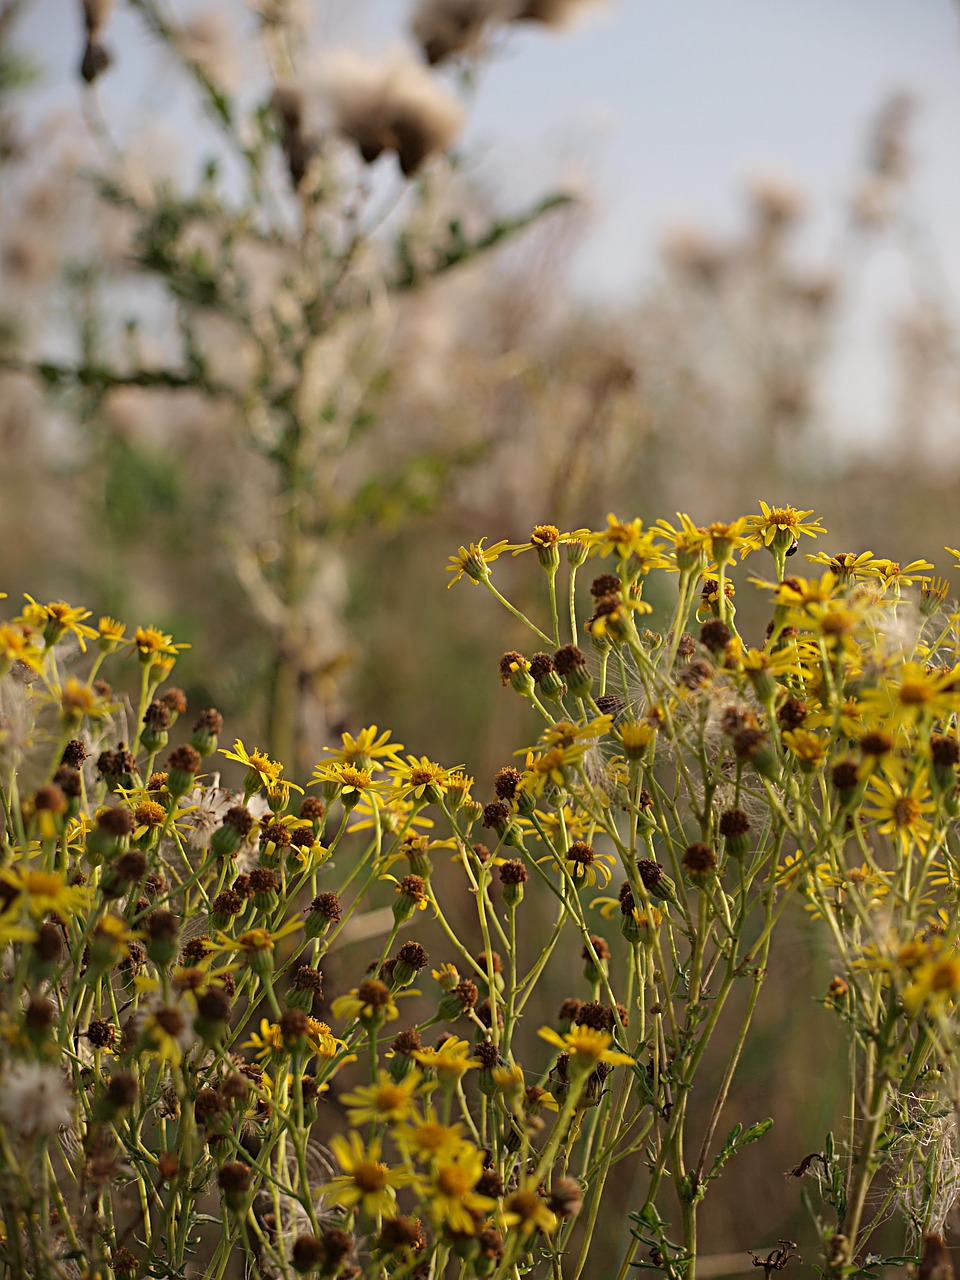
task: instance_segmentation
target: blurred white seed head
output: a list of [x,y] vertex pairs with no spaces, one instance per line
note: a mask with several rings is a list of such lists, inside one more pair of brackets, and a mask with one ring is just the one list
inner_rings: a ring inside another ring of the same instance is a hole
[[511,20],[536,22],[554,28],[560,28],[579,18],[588,8],[597,8],[603,0],[514,0]]
[[41,1135],[55,1133],[60,1127],[71,1123],[74,1111],[73,1097],[63,1073],[56,1065],[30,1062],[15,1062],[8,1066],[0,1078],[0,1119],[14,1132],[27,1139]]
[[430,65],[436,64],[455,54],[473,52],[478,49],[492,25],[510,17],[510,10],[506,0],[420,0],[411,22],[413,33]]
[[321,92],[341,133],[354,142],[367,164],[376,160],[384,151],[395,150],[403,173],[409,176],[431,155],[449,149],[463,125],[463,109],[459,101],[424,68],[407,54],[395,53],[377,61],[348,51],[327,60],[321,71]]

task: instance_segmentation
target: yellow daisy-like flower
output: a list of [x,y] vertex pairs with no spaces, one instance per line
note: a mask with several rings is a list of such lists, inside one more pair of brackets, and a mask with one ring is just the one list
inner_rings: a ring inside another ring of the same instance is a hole
[[697,526],[687,514],[677,512],[679,527],[675,528],[665,519],[657,520],[656,531],[673,545],[668,557],[670,562],[667,568],[687,571],[706,568],[707,549],[711,542],[711,536],[705,528]]
[[876,775],[871,779],[866,798],[865,816],[877,822],[877,832],[893,836],[904,850],[912,843],[926,849],[932,833],[932,824],[927,815],[936,811],[936,804],[931,796],[925,770],[921,771],[906,791],[896,779],[887,780]]
[[496,1207],[496,1200],[473,1191],[483,1172],[483,1154],[472,1146],[463,1145],[459,1150],[435,1162],[429,1180],[423,1185],[422,1192],[427,1201],[430,1216],[437,1229],[444,1225],[451,1231],[463,1235],[473,1235],[476,1229],[473,1214],[487,1215]]
[[273,932],[261,927],[250,929],[233,938],[223,933],[218,934],[219,941],[211,946],[211,951],[234,952],[242,952],[251,960],[256,957],[271,954],[274,950],[277,942],[303,927],[303,920],[294,918]]
[[404,1152],[424,1164],[451,1158],[467,1144],[464,1134],[464,1126],[459,1122],[448,1125],[441,1122],[435,1109],[431,1104],[426,1109],[423,1117],[415,1117],[408,1122],[401,1122],[392,1129],[392,1136]]
[[419,1072],[411,1071],[400,1081],[395,1081],[387,1071],[379,1069],[376,1084],[359,1086],[350,1092],[341,1095],[341,1101],[348,1107],[347,1116],[349,1124],[356,1127],[366,1124],[398,1123],[406,1120],[414,1113],[414,1098],[421,1078]]
[[122,643],[126,630],[126,625],[108,615],[104,615],[99,619],[98,628],[99,649],[105,653],[113,652]]
[[479,543],[470,543],[469,547],[460,546],[457,555],[448,557],[451,563],[447,567],[447,571],[454,575],[448,584],[448,589],[465,576],[478,585],[486,581],[490,578],[489,566],[505,551],[511,549],[508,540],[502,540],[487,549],[482,546],[486,538],[481,538]]
[[627,575],[632,580],[649,572],[651,568],[663,566],[666,562],[658,547],[658,534],[656,530],[644,530],[642,520],[636,518],[628,523],[622,521],[613,513],[609,513],[607,530],[589,533],[587,539],[592,553],[598,553],[604,556],[614,552],[622,565],[629,566],[632,572]]
[[946,672],[933,673],[917,662],[906,662],[889,671],[876,685],[861,689],[859,697],[864,714],[870,722],[892,732],[901,726],[945,718],[960,710],[960,671],[956,668]]
[[15,902],[0,915],[0,948],[5,948],[12,943],[24,941],[26,942],[33,941],[37,935],[36,930],[31,927],[22,925],[19,921],[19,912]]
[[152,662],[159,658],[167,657],[175,660],[181,651],[191,646],[184,643],[174,643],[172,637],[152,626],[137,628],[130,643],[132,648],[136,650],[141,661]]
[[287,1053],[279,1023],[272,1023],[264,1017],[260,1022],[259,1032],[252,1032],[247,1040],[241,1045],[241,1049],[253,1049],[258,1060],[266,1059],[272,1056],[281,1057]]
[[82,652],[86,651],[85,640],[98,638],[97,630],[83,624],[83,620],[91,615],[91,611],[72,606],[61,600],[42,605],[25,593],[25,598],[29,603],[16,621],[29,628],[37,628],[42,631],[45,647],[50,648],[69,632],[75,634]]
[[747,527],[747,518],[741,516],[730,522],[712,522],[706,528],[710,559],[718,564],[726,563],[743,544],[745,531]]
[[428,1047],[414,1052],[412,1056],[425,1067],[436,1073],[437,1078],[444,1087],[454,1087],[467,1071],[478,1068],[481,1064],[479,1059],[469,1056],[469,1043],[454,1036],[450,1036],[437,1048]]
[[284,765],[255,750],[248,752],[239,737],[234,743],[232,752],[221,748],[218,753],[247,767],[247,774],[244,780],[244,789],[249,794],[262,789],[272,798],[288,793],[291,789],[302,793],[302,788],[282,778]]
[[827,531],[823,528],[820,518],[809,520],[813,510],[799,510],[790,506],[770,508],[762,499],[759,504],[762,514],[749,516],[746,520],[749,530],[741,550],[741,559],[754,550],[764,547],[786,553],[802,535],[814,538]]
[[323,751],[332,755],[335,761],[370,771],[382,767],[378,762],[381,758],[396,762],[403,749],[403,744],[389,741],[391,734],[390,729],[378,734],[378,726],[372,725],[361,730],[355,739],[348,731],[341,734],[342,746],[338,748],[325,747]]
[[431,830],[435,825],[432,819],[419,812],[415,812],[416,806],[407,798],[395,792],[390,792],[384,799],[376,792],[366,792],[352,810],[349,831],[354,832],[378,827],[384,832],[395,834],[404,829],[409,833],[416,829]]
[[590,537],[590,530],[583,528],[570,532],[561,532],[555,525],[547,524],[534,526],[528,541],[520,544],[512,544],[508,549],[516,556],[533,549],[537,551],[542,563],[546,561],[553,563],[553,549],[572,542],[584,542]]
[[63,873],[34,870],[23,870],[13,867],[0,871],[0,880],[11,888],[33,918],[41,919],[52,913],[64,922],[89,908],[90,891],[82,886],[68,884]]
[[54,689],[53,695],[59,703],[64,724],[79,725],[84,718],[101,719],[108,715],[113,708],[110,704],[88,685],[71,676],[67,680],[62,687]]
[[576,1025],[562,1036],[550,1027],[542,1027],[537,1035],[570,1055],[570,1070],[572,1074],[586,1073],[594,1069],[598,1063],[633,1065],[634,1060],[631,1055],[612,1049],[613,1037],[609,1032],[600,1031],[584,1025]]
[[423,757],[408,756],[406,764],[400,763],[392,769],[396,789],[401,796],[438,803],[442,800],[452,771]]
[[0,676],[7,673],[14,662],[21,661],[36,672],[41,669],[42,654],[30,636],[11,624],[0,624]]
[[504,1198],[502,1220],[509,1229],[514,1230],[523,1238],[538,1230],[548,1235],[555,1230],[559,1222],[557,1215],[548,1207],[539,1193],[535,1180],[528,1179],[523,1181],[517,1189]]
[[374,792],[379,784],[373,783],[370,770],[337,761],[318,765],[313,772],[311,785],[331,783],[337,787],[341,798],[346,797],[348,801],[354,796],[358,798],[364,793]]
[[380,1022],[396,1020],[400,1014],[393,995],[384,984],[378,981],[367,981],[334,1000],[331,1007],[335,1017],[351,1021],[356,1018],[365,1023],[377,1018]]
[[870,576],[872,570],[881,563],[870,550],[859,553],[841,552],[832,556],[826,552],[807,554],[805,558],[812,563],[820,564],[829,568],[839,582],[843,584]]
[[904,1002],[911,1015],[915,1016],[922,1010],[939,1015],[955,1003],[960,991],[960,957],[954,952],[934,956],[920,964],[912,970],[912,981],[903,992]]
[[919,559],[904,565],[892,560],[883,558],[876,561],[870,566],[869,575],[880,580],[885,587],[893,587],[898,590],[900,586],[912,584],[934,567],[932,563],[925,560]]
[[316,1194],[324,1197],[346,1209],[360,1208],[365,1215],[372,1219],[379,1215],[392,1213],[395,1209],[397,1188],[407,1185],[414,1180],[412,1174],[403,1169],[391,1169],[380,1159],[381,1142],[373,1137],[366,1147],[358,1132],[352,1131],[347,1136],[335,1135],[330,1141],[330,1146],[343,1173],[329,1182],[316,1189]]
[[798,761],[802,772],[814,772],[823,762],[829,753],[830,740],[812,732],[799,728],[783,733],[783,743],[788,750]]

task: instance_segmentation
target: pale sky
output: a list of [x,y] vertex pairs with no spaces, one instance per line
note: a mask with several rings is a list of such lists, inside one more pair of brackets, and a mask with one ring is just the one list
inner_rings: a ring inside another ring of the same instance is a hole
[[[466,140],[506,208],[519,206],[571,175],[582,175],[593,193],[593,221],[571,275],[575,288],[587,296],[627,300],[654,268],[664,226],[674,219],[695,220],[711,230],[732,235],[740,225],[744,179],[770,169],[796,179],[806,190],[812,213],[804,238],[812,263],[838,237],[868,124],[891,91],[908,90],[919,100],[914,133],[916,207],[938,255],[944,289],[952,298],[960,283],[960,12],[950,0],[610,0],[563,33],[518,26],[480,80]],[[877,430],[872,400],[882,368],[874,351],[890,308],[911,289],[901,264],[881,251],[863,283],[864,314],[853,319],[853,339],[838,386],[840,414],[848,431],[861,435]],[[145,77],[133,20],[121,0],[109,31],[118,64],[101,82],[106,116],[178,116],[187,106],[172,84]],[[75,102],[81,0],[31,0],[20,36],[46,63],[46,101]],[[370,53],[397,42],[408,5],[400,0],[312,0],[325,44],[357,41]],[[179,0],[177,11],[217,6]]]

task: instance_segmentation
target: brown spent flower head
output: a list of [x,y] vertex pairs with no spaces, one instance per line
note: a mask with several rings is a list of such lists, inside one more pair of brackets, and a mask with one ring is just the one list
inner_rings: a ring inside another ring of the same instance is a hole
[[[654,859],[638,859],[637,868],[642,882],[648,892],[655,893],[660,886],[665,876],[662,866]],[[629,882],[624,882],[624,888],[629,889]]]
[[72,739],[65,744],[61,759],[62,764],[74,769],[79,770],[89,755],[86,746],[80,739]]
[[695,884],[702,884],[716,871],[717,863],[716,853],[711,846],[701,841],[696,841],[687,846],[682,859],[682,865],[691,881]]
[[547,1198],[547,1205],[559,1218],[569,1218],[579,1213],[582,1206],[582,1188],[576,1179],[568,1177],[560,1177],[553,1180]]
[[581,668],[586,668],[588,664],[586,656],[580,648],[575,645],[571,644],[561,647],[554,655],[553,660],[556,671],[563,677],[569,676]]
[[489,803],[484,808],[482,825],[486,828],[495,830],[500,835],[510,817],[510,808],[501,800]]
[[323,985],[323,976],[320,970],[305,963],[298,967],[294,974],[292,984],[293,990],[308,991],[317,999],[322,995]]
[[259,833],[259,842],[261,847],[271,844],[281,849],[289,848],[292,843],[292,837],[288,828],[279,822],[271,822],[262,826]]
[[723,652],[732,640],[733,634],[727,624],[719,619],[711,619],[702,625],[700,633],[700,642],[713,653],[717,655]]
[[501,883],[505,885],[524,885],[528,879],[528,873],[524,864],[518,860],[506,860],[498,868]]
[[622,582],[618,576],[610,573],[604,573],[595,578],[590,587],[590,593],[595,601],[610,597],[618,597],[622,590]]
[[115,806],[101,811],[97,816],[97,826],[110,836],[120,838],[132,834],[135,829],[135,815],[128,809],[122,806]]
[[570,846],[566,853],[566,860],[574,862],[584,867],[591,865],[595,860],[595,853],[592,846],[582,841],[574,841]]
[[677,680],[683,687],[693,690],[701,687],[710,680],[714,674],[714,670],[709,662],[704,659],[700,658],[692,660],[677,673]]
[[930,739],[931,758],[935,766],[939,768],[954,768],[960,761],[960,746],[955,737],[933,734]]
[[401,1253],[407,1250],[420,1251],[424,1246],[422,1226],[418,1219],[402,1216],[388,1218],[383,1221],[376,1243],[378,1252]]
[[507,801],[513,800],[522,780],[522,775],[516,768],[506,767],[499,770],[494,779],[494,787],[495,793],[500,800]]
[[143,720],[145,726],[155,733],[163,733],[170,729],[171,716],[169,707],[161,701],[155,700],[148,705]]
[[544,652],[538,652],[533,654],[530,660],[530,673],[535,682],[539,684],[547,677],[555,673],[556,669],[552,655]]
[[614,694],[604,694],[596,699],[597,707],[602,714],[609,714],[616,720],[626,709],[626,702],[621,696]]
[[51,781],[63,794],[69,800],[78,798],[82,793],[82,779],[79,770],[70,766],[61,764],[56,770]]
[[726,838],[738,837],[747,833],[750,829],[751,825],[748,815],[742,810],[738,808],[726,810],[721,814],[718,825],[719,833]]
[[549,27],[560,28],[575,20],[577,16],[592,5],[596,4],[597,0],[519,0],[511,16],[511,20],[517,22],[535,22]]
[[189,744],[183,744],[170,753],[167,763],[167,770],[168,774],[176,772],[195,774],[200,770],[202,759],[198,751]]
[[612,1030],[615,1023],[614,1011],[607,1005],[598,1001],[582,1003],[575,1020],[577,1025],[586,1026],[594,1030],[606,1032]]
[[529,671],[530,664],[524,655],[516,651],[508,651],[503,654],[499,661],[499,668],[502,684],[506,685],[510,682],[513,670],[517,666]]
[[859,768],[856,761],[849,759],[836,762],[831,769],[831,780],[835,788],[841,792],[849,792],[856,789],[860,781]]
[[[558,1012],[558,1021],[561,1023],[574,1023],[576,1020],[582,1006],[583,1002],[576,998],[567,998],[562,1003]],[[629,888],[629,884],[625,887]]]
[[696,652],[696,641],[693,635],[687,631],[683,631],[680,637],[677,650],[678,657],[685,659],[690,659]]
[[777,720],[783,730],[788,731],[798,728],[803,724],[809,713],[809,709],[807,703],[795,697],[791,696],[784,701],[777,711]]
[[411,1028],[399,1033],[394,1039],[391,1045],[391,1049],[395,1055],[410,1057],[415,1052],[422,1050],[422,1043],[420,1033],[416,1028]]
[[894,744],[892,736],[883,730],[874,730],[866,733],[861,736],[858,743],[864,755],[879,758],[891,752]]
[[333,923],[339,922],[342,917],[342,911],[338,895],[330,890],[317,895],[312,901],[309,908],[310,912],[318,914]]
[[396,960],[419,972],[429,964],[429,957],[424,947],[418,942],[412,940],[403,944],[398,951]]
[[186,712],[188,704],[186,696],[183,690],[177,687],[172,687],[165,691],[160,700],[162,701],[172,715],[178,716]]

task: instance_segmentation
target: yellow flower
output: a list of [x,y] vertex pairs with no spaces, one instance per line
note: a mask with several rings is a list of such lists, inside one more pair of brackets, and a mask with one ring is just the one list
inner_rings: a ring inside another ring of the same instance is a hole
[[381,1022],[394,1020],[400,1016],[394,997],[382,982],[368,980],[333,1001],[332,1010],[335,1016],[350,1021],[357,1019],[366,1022],[377,1019]]
[[101,719],[108,715],[112,709],[111,705],[96,693],[94,689],[71,676],[62,687],[54,689],[53,695],[60,704],[62,718],[65,724],[78,725],[84,718]]
[[419,1072],[411,1071],[400,1081],[395,1081],[387,1071],[379,1069],[376,1084],[360,1086],[348,1093],[341,1095],[341,1102],[348,1107],[347,1116],[349,1125],[357,1127],[366,1124],[375,1124],[404,1121],[413,1113],[413,1098],[421,1078]]
[[90,899],[89,891],[80,885],[68,885],[63,873],[34,870],[20,870],[14,867],[0,871],[0,880],[12,888],[16,896],[22,896],[27,912],[36,919],[41,919],[52,913],[64,922],[88,908]]
[[587,540],[590,545],[591,552],[599,552],[603,557],[614,551],[623,566],[628,568],[627,578],[631,581],[648,573],[651,568],[663,566],[666,562],[657,545],[658,539],[657,530],[643,530],[643,522],[638,517],[628,523],[620,521],[615,514],[609,513],[607,530],[589,533]]
[[712,541],[707,529],[695,525],[689,516],[678,512],[679,528],[675,528],[665,519],[657,520],[656,532],[673,544],[673,549],[668,558],[670,562],[668,568],[689,571],[695,568],[702,570],[706,565],[707,548]]
[[404,829],[409,833],[418,828],[430,831],[435,825],[432,819],[415,810],[414,804],[405,797],[396,792],[391,792],[382,800],[378,793],[367,791],[351,811],[351,819],[348,830],[352,832],[379,827],[384,832],[395,834]]
[[35,645],[31,637],[10,624],[0,624],[0,676],[6,673],[15,662],[20,661],[36,671],[40,671],[42,654]]
[[893,835],[905,851],[912,842],[925,849],[932,833],[932,824],[926,815],[936,811],[936,805],[931,797],[925,771],[921,771],[906,791],[896,779],[886,780],[878,776],[872,777],[866,799],[865,816],[874,819],[879,833]]
[[490,575],[488,566],[498,558],[501,553],[511,548],[508,540],[502,540],[487,549],[482,546],[486,538],[481,538],[479,543],[470,543],[469,548],[460,545],[457,555],[448,557],[451,563],[447,567],[447,571],[454,574],[447,586],[450,588],[465,575],[477,584],[487,581]]
[[365,1148],[361,1135],[352,1130],[347,1136],[336,1135],[330,1139],[330,1146],[343,1173],[331,1181],[316,1189],[316,1193],[347,1209],[359,1208],[370,1218],[394,1212],[396,1200],[396,1189],[412,1182],[414,1177],[405,1170],[390,1168],[380,1160],[381,1142],[373,1137]]
[[137,628],[130,643],[132,648],[136,650],[141,661],[150,662],[165,656],[175,660],[181,650],[189,648],[189,644],[179,643],[174,643],[171,636],[164,633],[152,626]]
[[523,1239],[537,1229],[548,1235],[557,1228],[559,1220],[556,1214],[548,1208],[538,1191],[536,1181],[526,1178],[516,1190],[505,1197],[502,1216],[504,1224],[509,1228],[517,1230]]
[[99,619],[98,628],[99,646],[102,652],[113,652],[122,641],[126,630],[126,625],[105,614]]
[[550,1027],[543,1027],[538,1031],[539,1036],[570,1055],[570,1070],[573,1075],[592,1071],[600,1061],[611,1065],[624,1064],[633,1065],[634,1060],[632,1056],[610,1048],[614,1037],[609,1033],[578,1024],[562,1036]]
[[884,676],[877,685],[860,690],[860,702],[867,719],[891,732],[903,725],[915,724],[932,719],[946,718],[960,709],[960,673],[957,669],[935,674],[917,662],[904,662]]
[[870,575],[877,578],[886,586],[892,586],[897,589],[903,585],[910,585],[926,572],[934,568],[932,563],[922,559],[911,562],[902,566],[899,562],[888,559],[878,559],[869,569]]
[[426,800],[432,803],[441,803],[451,771],[425,757],[408,756],[406,764],[398,763],[392,770],[398,793],[404,797],[412,796],[416,800]]
[[459,1150],[436,1162],[429,1179],[423,1187],[431,1218],[437,1228],[443,1225],[453,1232],[464,1235],[473,1235],[476,1229],[473,1214],[486,1215],[497,1205],[492,1198],[476,1193],[473,1189],[483,1173],[483,1154],[471,1146],[463,1145]]
[[342,734],[342,748],[325,747],[324,751],[332,755],[336,761],[370,771],[382,767],[377,761],[381,759],[398,760],[404,744],[390,742],[391,730],[385,730],[378,735],[378,726],[374,725],[363,728],[355,739],[348,731]]
[[246,766],[247,774],[244,780],[244,788],[248,795],[263,788],[271,798],[286,794],[292,789],[302,793],[302,788],[283,779],[283,765],[255,750],[248,753],[241,740],[236,738],[232,752],[221,748],[219,753]]
[[799,762],[801,770],[805,772],[814,772],[825,759],[828,753],[829,741],[817,734],[798,727],[783,734],[783,743],[790,752]]
[[63,600],[42,605],[25,593],[25,599],[30,602],[16,621],[27,627],[36,627],[42,630],[45,647],[49,648],[58,642],[66,633],[71,632],[76,635],[82,652],[86,651],[85,638],[97,638],[98,634],[96,630],[83,624],[83,620],[91,615],[91,610],[71,606]]
[[234,939],[223,933],[219,933],[219,943],[210,946],[210,951],[227,951],[243,952],[251,960],[258,956],[263,956],[273,952],[276,942],[303,927],[303,920],[294,918],[273,932],[261,927],[251,929],[244,932]]
[[414,1052],[412,1056],[425,1067],[434,1072],[443,1087],[454,1087],[468,1070],[477,1068],[481,1065],[479,1059],[469,1056],[469,1046],[467,1042],[454,1036],[450,1036],[437,1048],[428,1047]]
[[861,579],[869,576],[874,567],[882,563],[869,551],[858,553],[842,552],[832,556],[826,552],[805,555],[809,562],[827,566],[842,584],[854,579]]
[[762,514],[746,517],[750,533],[746,536],[741,552],[741,560],[752,551],[760,548],[777,549],[785,553],[801,535],[815,538],[826,531],[822,526],[820,517],[810,522],[807,518],[813,514],[812,510],[801,511],[790,506],[770,508],[762,499],[759,503]]
[[380,784],[373,784],[370,770],[339,762],[317,764],[313,772],[311,785],[330,783],[335,785],[340,796],[349,799],[354,796],[358,798],[365,792],[375,791]]
[[904,1002],[909,1012],[914,1016],[923,1008],[934,1014],[943,1013],[948,1005],[952,1005],[960,992],[960,958],[954,953],[937,955],[918,965],[912,972],[913,980],[904,991]]
[[552,566],[558,562],[558,554],[555,549],[562,545],[586,541],[590,535],[590,530],[583,528],[570,532],[562,532],[552,524],[534,526],[528,541],[520,544],[514,544],[508,547],[514,557],[535,548],[542,564]]
[[392,1135],[403,1150],[423,1163],[447,1159],[467,1145],[463,1133],[463,1125],[459,1122],[449,1125],[441,1123],[434,1107],[430,1105],[426,1109],[424,1116],[400,1123],[392,1131]]

